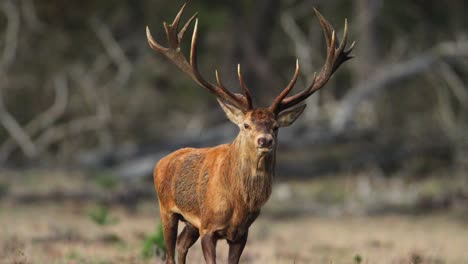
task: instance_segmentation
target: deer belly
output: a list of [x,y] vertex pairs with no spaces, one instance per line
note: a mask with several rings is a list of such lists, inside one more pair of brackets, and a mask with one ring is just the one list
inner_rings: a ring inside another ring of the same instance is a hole
[[198,167],[193,168],[194,165],[192,164],[194,160],[199,161],[193,157],[200,157],[191,153],[183,162],[177,172],[177,176],[174,178],[174,185],[173,194],[175,206],[181,211],[186,218],[194,218],[190,216],[199,215],[200,210],[200,206],[197,191],[198,179],[197,175]]
[[172,207],[172,212],[176,213],[183,217],[182,221],[185,221],[189,223],[197,228],[199,228],[201,223],[200,219],[198,215],[187,212],[180,212],[182,211],[178,209],[180,208],[175,207],[173,209]]
[[174,203],[175,205],[173,209],[174,212],[182,216],[184,220],[196,227],[200,227],[200,207],[198,198],[195,189],[196,183],[188,181],[184,181],[176,183],[174,198]]

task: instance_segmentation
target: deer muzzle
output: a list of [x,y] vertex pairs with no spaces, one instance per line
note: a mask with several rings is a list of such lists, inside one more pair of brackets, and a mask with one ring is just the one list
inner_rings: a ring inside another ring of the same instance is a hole
[[260,152],[269,152],[273,149],[274,141],[272,136],[268,134],[263,134],[259,136],[258,136],[256,141],[257,143],[257,150]]

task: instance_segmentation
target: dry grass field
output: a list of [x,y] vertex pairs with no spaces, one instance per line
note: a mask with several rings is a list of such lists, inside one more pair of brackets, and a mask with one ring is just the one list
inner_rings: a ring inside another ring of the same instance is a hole
[[[455,264],[468,262],[468,225],[445,216],[437,215],[412,217],[389,215],[391,216],[365,217],[341,216],[337,217],[313,217],[313,216],[278,219],[263,216],[253,225],[249,242],[243,256],[243,263],[355,263],[360,256],[363,263],[451,263]],[[155,208],[149,204],[139,207],[138,212],[129,212],[116,208],[111,211],[120,220],[112,226],[101,227],[96,225],[85,216],[83,206],[70,206],[47,205],[24,207],[2,208],[0,223],[1,228],[0,255],[3,263],[155,263],[141,258],[142,242],[145,234],[153,231],[158,218]],[[190,263],[202,263],[202,257],[198,241],[189,254]],[[225,243],[221,241],[218,247],[219,263],[224,263],[227,251]]]
[[[351,214],[345,210],[335,213],[320,214],[311,209],[308,213],[292,214],[285,201],[281,206],[278,197],[286,195],[275,193],[259,218],[252,226],[248,243],[242,258],[242,263],[393,263],[440,263],[453,264],[468,263],[468,222],[459,215],[443,211],[417,215],[389,213],[375,215]],[[158,263],[156,258],[146,259],[142,257],[143,242],[147,236],[155,230],[159,220],[156,199],[142,199],[133,209],[116,204],[106,205],[104,216],[93,220],[92,213],[99,207],[92,201],[67,200],[32,202],[18,202],[8,198],[14,194],[30,191],[48,192],[48,188],[94,188],[82,182],[63,181],[63,177],[49,175],[46,186],[40,181],[33,181],[26,184],[18,185],[18,179],[10,182],[9,193],[0,202],[0,263]],[[188,257],[189,263],[203,263],[199,241],[190,251]],[[228,248],[223,240],[218,243],[218,255],[219,263],[225,263]],[[290,184],[293,194],[305,192],[306,184]],[[311,193],[315,193],[327,201],[315,183],[308,187]],[[302,207],[306,207],[312,197],[295,198],[303,201]],[[333,184],[327,181],[319,183],[325,188],[333,189]],[[274,187],[284,193],[284,182]],[[295,202],[289,208],[299,205]]]

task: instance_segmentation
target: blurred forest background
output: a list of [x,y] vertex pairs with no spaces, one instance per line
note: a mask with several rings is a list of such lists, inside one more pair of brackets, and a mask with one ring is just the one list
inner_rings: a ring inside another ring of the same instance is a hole
[[[308,99],[306,112],[292,127],[281,129],[276,187],[266,213],[275,217],[302,214],[335,215],[349,214],[454,212],[466,222],[468,211],[468,36],[467,1],[412,0],[408,1],[361,0],[352,1],[293,0],[223,1],[189,1],[185,18],[199,11],[199,65],[204,75],[214,81],[214,70],[218,68],[225,84],[232,91],[240,91],[236,76],[237,63],[241,64],[244,75],[257,105],[267,106],[291,78],[296,57],[302,67],[295,91],[303,89],[323,64],[325,56],[323,36],[312,8],[316,7],[331,23],[341,37],[345,17],[349,24],[349,38],[356,41],[355,58],[343,65],[334,75],[326,87]],[[16,208],[20,216],[28,206],[51,202],[98,203],[97,214],[106,219],[110,205],[124,206],[125,210],[136,210],[137,202],[149,200],[153,206],[146,209],[154,212],[149,219],[157,220],[156,198],[151,182],[151,170],[158,159],[177,148],[209,146],[232,141],[238,129],[228,122],[213,96],[186,77],[173,65],[150,48],[146,40],[145,25],[149,26],[155,39],[165,43],[162,21],[171,21],[184,2],[159,0],[117,1],[0,0],[0,198],[7,208]],[[61,239],[80,239],[79,235],[47,227],[46,235]],[[2,224],[16,223],[19,216],[12,213]],[[9,232],[18,241],[30,241],[14,231]],[[190,41],[187,36],[182,46],[188,51]]]

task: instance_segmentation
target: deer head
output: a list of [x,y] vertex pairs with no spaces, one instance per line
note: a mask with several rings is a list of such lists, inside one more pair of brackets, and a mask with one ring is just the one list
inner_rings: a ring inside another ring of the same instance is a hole
[[239,127],[240,131],[238,136],[246,148],[256,153],[260,156],[271,152],[276,149],[278,130],[281,127],[288,126],[294,122],[304,110],[306,105],[305,104],[287,111],[284,111],[276,115],[268,108],[254,108],[245,112],[228,103],[218,100],[219,103],[229,119],[232,122]]
[[[258,108],[253,106],[251,94],[243,79],[239,64],[238,68],[238,77],[241,88],[244,94],[233,93],[226,89],[219,77],[218,71],[215,69],[216,85],[204,79],[198,69],[197,58],[197,43],[198,23],[197,14],[193,15],[179,31],[179,23],[186,5],[184,5],[170,25],[164,23],[169,47],[164,47],[155,41],[152,37],[148,27],[146,32],[148,41],[151,48],[164,55],[197,83],[216,96],[219,103],[229,119],[240,128],[239,137],[248,148],[260,155],[271,152],[276,149],[278,128],[291,125],[304,111],[306,104],[301,104],[305,99],[324,86],[338,67],[344,62],[352,58],[351,53],[354,43],[347,50],[347,24],[345,20],[343,39],[340,43],[337,39],[334,29],[326,19],[315,9],[314,10],[319,20],[326,41],[327,53],[325,62],[318,75],[314,74],[313,81],[306,89],[292,96],[287,96],[295,85],[299,71],[299,64],[297,59],[294,74],[290,82],[274,100],[270,106],[265,108]],[[193,29],[189,61],[185,58],[180,49],[180,43],[189,26],[195,20],[194,31]]]

